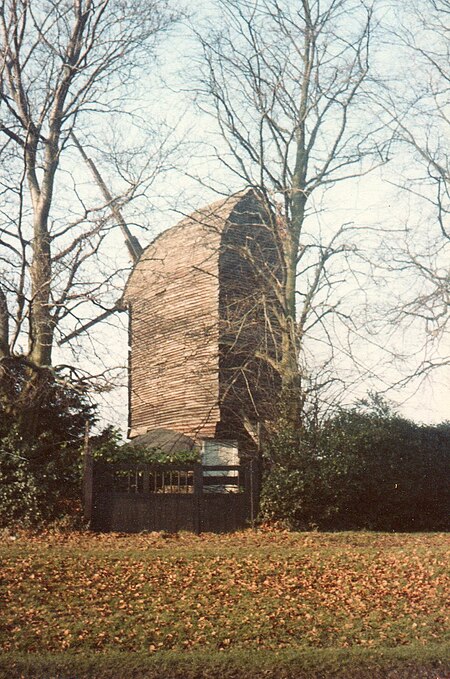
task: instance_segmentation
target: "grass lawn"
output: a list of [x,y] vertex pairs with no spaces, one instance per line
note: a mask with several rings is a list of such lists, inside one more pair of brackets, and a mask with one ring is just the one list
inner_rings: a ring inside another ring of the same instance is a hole
[[0,593],[0,676],[5,677],[205,677],[234,678],[405,677],[450,678],[450,658],[448,641],[449,539],[445,534],[295,533],[249,531],[224,536],[145,534],[141,535],[64,533],[4,535],[0,547],[1,576]]

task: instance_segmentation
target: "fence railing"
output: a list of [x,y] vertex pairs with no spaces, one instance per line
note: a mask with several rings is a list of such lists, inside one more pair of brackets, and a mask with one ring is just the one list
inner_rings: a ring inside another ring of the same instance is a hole
[[188,465],[168,464],[112,463],[93,462],[91,474],[95,475],[97,486],[114,492],[131,493],[181,493],[200,494],[204,492],[244,492],[244,474],[241,465],[208,465],[194,464]]
[[231,465],[172,464],[106,463],[87,459],[85,463],[84,495],[85,515],[94,529],[130,531],[151,530],[192,530],[196,532],[203,530],[220,531],[233,530],[254,522],[255,493],[254,472],[252,465]]

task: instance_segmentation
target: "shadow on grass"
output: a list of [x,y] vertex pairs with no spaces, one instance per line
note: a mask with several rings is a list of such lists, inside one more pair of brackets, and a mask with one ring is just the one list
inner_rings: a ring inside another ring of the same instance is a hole
[[313,649],[269,651],[252,651],[194,652],[190,651],[180,652],[163,651],[153,653],[103,652],[86,654],[69,652],[57,654],[20,654],[6,653],[0,659],[0,677],[32,679],[119,679],[123,678],[170,679],[270,679],[427,679],[448,679],[450,675],[450,655],[448,646],[437,644],[425,647],[413,646],[369,650],[360,648],[344,649]]

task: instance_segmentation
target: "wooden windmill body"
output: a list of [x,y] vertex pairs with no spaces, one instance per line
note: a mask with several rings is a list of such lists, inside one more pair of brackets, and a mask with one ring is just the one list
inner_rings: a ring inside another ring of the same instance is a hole
[[279,384],[267,358],[276,354],[277,332],[273,312],[273,287],[276,283],[278,255],[277,246],[267,215],[254,192],[250,190],[229,197],[194,213],[160,235],[144,250],[127,283],[124,299],[130,311],[129,436],[137,440],[155,430],[168,430],[195,441],[206,439],[238,441],[241,452],[255,448],[255,433],[260,422],[267,418]]

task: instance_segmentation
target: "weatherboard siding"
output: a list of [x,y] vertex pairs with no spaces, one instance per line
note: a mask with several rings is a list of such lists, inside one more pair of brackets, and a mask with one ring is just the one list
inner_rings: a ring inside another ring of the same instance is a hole
[[[195,268],[191,264],[195,259],[196,250],[195,243],[186,243],[181,230],[172,245],[184,251],[189,263],[176,257],[168,257],[163,261],[154,260],[152,268],[146,270],[141,280],[142,288],[139,295],[132,301],[132,321],[131,436],[144,433],[149,429],[160,427],[169,428],[191,436],[201,434],[207,436],[214,436],[216,420],[219,416],[218,410],[217,287],[217,278]],[[210,259],[206,267],[215,269]],[[154,257],[162,253],[159,248]]]
[[[234,389],[228,390],[225,383],[239,366],[240,361],[248,362],[248,353],[254,351],[262,336],[264,320],[258,300],[262,299],[263,291],[258,288],[261,284],[242,257],[241,247],[249,242],[256,256],[268,256],[259,243],[272,245],[263,224],[261,209],[252,192],[245,192],[216,203],[195,213],[161,235],[145,250],[131,275],[123,298],[131,308],[130,413],[130,436],[134,437],[156,428],[167,428],[197,439],[217,436],[240,425],[234,414],[248,407],[252,418],[257,418],[249,403],[248,388],[239,380]],[[238,327],[248,313],[248,326],[237,335],[234,354],[229,348],[233,343],[233,326]],[[253,380],[262,367],[253,362]]]

